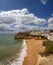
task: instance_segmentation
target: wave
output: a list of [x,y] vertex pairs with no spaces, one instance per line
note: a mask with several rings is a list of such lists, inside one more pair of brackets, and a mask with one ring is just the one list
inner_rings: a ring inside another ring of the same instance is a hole
[[14,65],[23,65],[24,58],[27,56],[27,49],[26,40],[23,40],[23,43],[21,53],[18,55],[20,55],[19,59],[17,56],[16,61],[12,61],[14,62],[9,64]]

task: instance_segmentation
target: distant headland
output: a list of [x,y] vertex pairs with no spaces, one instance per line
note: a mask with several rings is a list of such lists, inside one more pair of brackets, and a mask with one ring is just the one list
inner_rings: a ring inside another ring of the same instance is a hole
[[17,39],[29,39],[33,38],[38,39],[47,39],[47,37],[43,36],[40,31],[28,31],[24,32],[20,32],[16,34],[14,38]]

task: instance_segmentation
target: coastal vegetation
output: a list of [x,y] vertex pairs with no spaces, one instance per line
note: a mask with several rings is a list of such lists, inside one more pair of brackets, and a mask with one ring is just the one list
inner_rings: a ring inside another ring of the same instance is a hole
[[53,41],[47,40],[45,41],[44,41],[42,45],[45,46],[45,51],[44,52],[40,52],[40,55],[45,56],[49,56],[47,55],[53,54]]
[[43,42],[43,46],[45,46],[46,47],[45,52],[49,54],[53,54],[53,41],[50,41],[48,40]]

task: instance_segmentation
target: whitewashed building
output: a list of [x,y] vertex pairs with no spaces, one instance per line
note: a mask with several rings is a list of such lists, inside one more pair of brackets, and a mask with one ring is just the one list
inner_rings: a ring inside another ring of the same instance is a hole
[[49,41],[50,40],[53,41],[53,33],[49,33],[47,37]]

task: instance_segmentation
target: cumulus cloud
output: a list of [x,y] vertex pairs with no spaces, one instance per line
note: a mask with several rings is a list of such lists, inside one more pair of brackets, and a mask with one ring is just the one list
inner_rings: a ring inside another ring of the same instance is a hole
[[53,14],[50,15],[53,16]]
[[48,27],[49,31],[51,28],[53,31],[53,24],[49,24]]
[[[4,11],[0,12],[0,33],[1,31],[5,33],[5,32],[8,33],[13,33],[11,32],[16,33],[21,31],[30,30],[34,30],[32,29],[36,30],[39,29],[39,25],[45,25],[46,24],[46,20],[41,18],[36,17],[33,13],[31,13],[25,8],[23,9],[20,10],[20,9],[8,11]],[[35,24],[37,26],[32,25]],[[29,24],[34,23],[31,25]]]
[[52,29],[53,31],[53,17],[52,17],[48,19],[48,29]]
[[47,2],[47,0],[40,0],[42,4],[46,4]]
[[52,17],[48,19],[48,23],[53,24],[53,17]]
[[46,23],[46,21],[47,20],[38,18],[36,19],[35,19],[34,23],[37,24],[42,25]]

